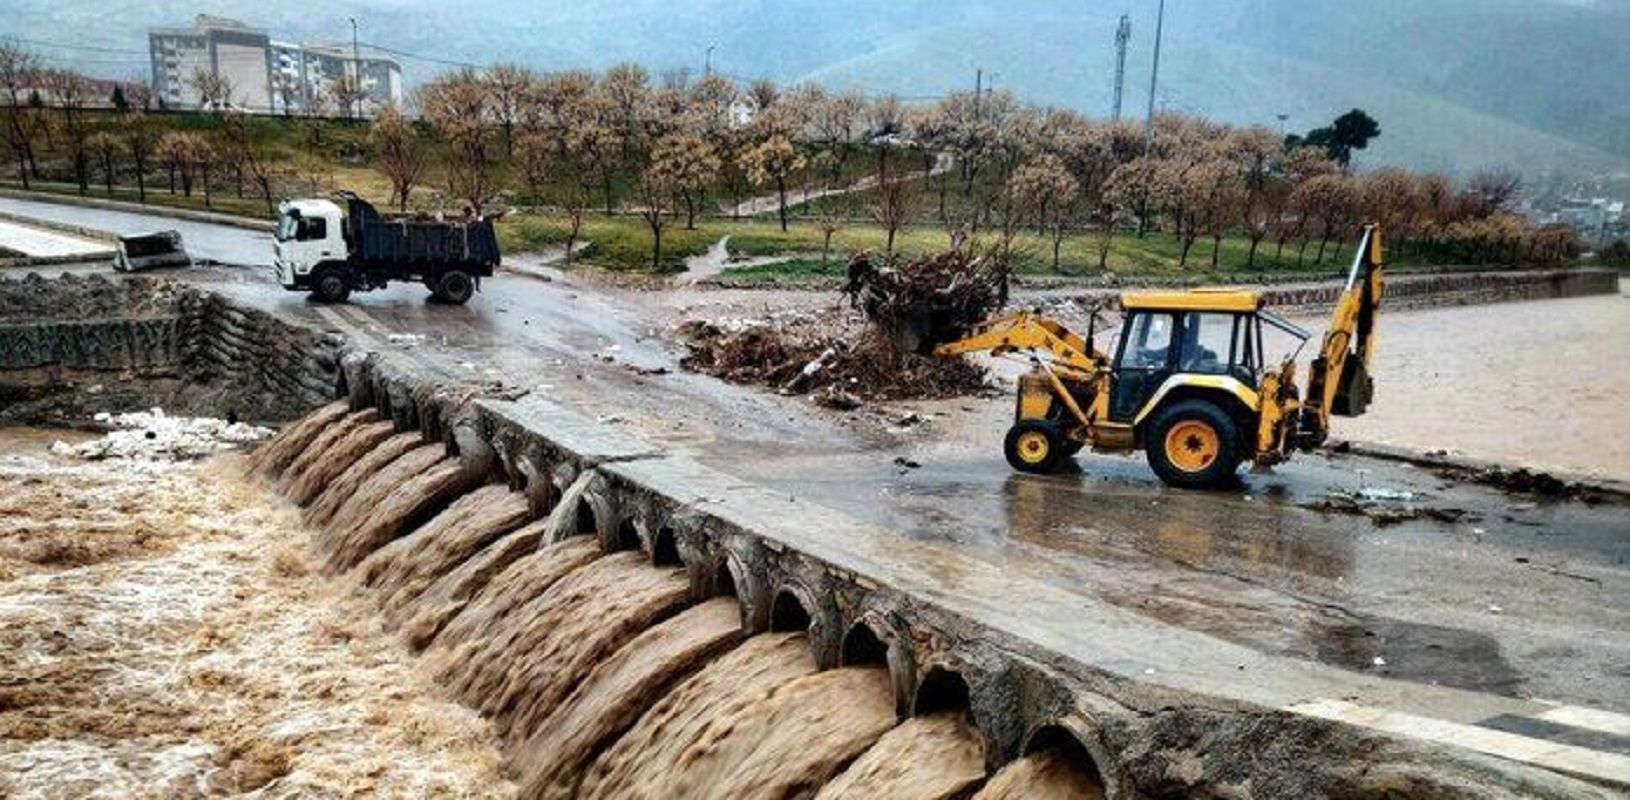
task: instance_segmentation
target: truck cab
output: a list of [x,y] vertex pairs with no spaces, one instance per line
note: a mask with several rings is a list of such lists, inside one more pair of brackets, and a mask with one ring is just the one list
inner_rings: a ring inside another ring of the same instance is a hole
[[287,290],[309,291],[316,289],[315,279],[319,266],[326,262],[344,262],[349,255],[344,236],[344,214],[336,203],[323,199],[303,199],[282,203],[274,239],[274,262],[280,284]]

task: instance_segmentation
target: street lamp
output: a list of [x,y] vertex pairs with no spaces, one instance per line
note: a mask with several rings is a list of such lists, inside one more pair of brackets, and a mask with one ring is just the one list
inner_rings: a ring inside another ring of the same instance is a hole
[[1153,117],[1155,108],[1157,83],[1163,33],[1163,24],[1165,0],[1159,0],[1158,12],[1148,104],[1145,128],[1145,154],[1152,152],[1153,136]]
[[711,65],[712,55],[716,47],[716,44],[709,44],[706,49],[705,58],[704,75],[711,75]]

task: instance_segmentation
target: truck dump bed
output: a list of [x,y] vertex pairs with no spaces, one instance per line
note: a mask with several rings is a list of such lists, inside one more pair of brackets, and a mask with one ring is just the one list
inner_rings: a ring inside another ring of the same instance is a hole
[[347,238],[351,240],[362,260],[370,264],[404,266],[430,264],[457,266],[475,275],[489,276],[501,260],[492,221],[486,219],[449,221],[412,217],[387,218],[377,212],[372,205],[354,196],[345,197],[347,204]]

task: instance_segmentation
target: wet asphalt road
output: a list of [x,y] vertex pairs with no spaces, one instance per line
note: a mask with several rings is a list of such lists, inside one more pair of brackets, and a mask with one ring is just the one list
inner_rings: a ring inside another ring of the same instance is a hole
[[[215,267],[175,273],[245,302],[311,323],[368,337],[473,378],[493,378],[544,393],[592,416],[742,479],[762,483],[911,536],[948,543],[1002,567],[1172,623],[1261,650],[1404,680],[1630,711],[1630,508],[1540,501],[1444,480],[1427,470],[1357,456],[1303,457],[1268,475],[1245,475],[1237,492],[1186,493],[1159,486],[1140,459],[1083,454],[1080,473],[1046,478],[1012,474],[998,451],[1012,403],[1006,396],[916,405],[926,422],[897,427],[864,411],[846,417],[817,409],[804,400],[729,385],[677,369],[682,350],[662,337],[671,315],[658,293],[614,292],[514,275],[497,276],[465,307],[431,305],[421,287],[403,286],[356,296],[348,307],[319,307],[272,284],[268,270]],[[1308,509],[1330,494],[1367,488],[1413,493],[1413,499],[1383,505],[1435,509],[1443,519],[1419,518],[1382,526],[1364,517]],[[221,253],[246,253],[260,246],[252,232],[218,228],[206,240]]]

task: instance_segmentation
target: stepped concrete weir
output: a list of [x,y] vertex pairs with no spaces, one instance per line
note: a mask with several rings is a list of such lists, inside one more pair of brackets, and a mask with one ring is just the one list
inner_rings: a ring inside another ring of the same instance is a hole
[[[285,486],[308,485],[289,465],[336,474],[329,486],[355,491],[327,521],[323,543],[336,570],[355,579],[430,663],[450,693],[492,719],[505,739],[518,782],[537,796],[703,796],[746,775],[789,796],[832,788],[825,796],[856,796],[904,780],[894,769],[940,776],[924,796],[1038,797],[1048,795],[1120,797],[1222,795],[1247,785],[1245,796],[1436,794],[1444,796],[1574,796],[1604,791],[1556,772],[1406,738],[1297,710],[1297,703],[1352,691],[1384,693],[1386,682],[1306,663],[1275,659],[1069,596],[931,542],[909,539],[657,449],[540,395],[483,391],[396,356],[356,351],[342,359],[344,399],[287,430],[350,465],[330,464],[325,454],[279,454],[288,444],[275,439],[262,450]],[[382,461],[357,451],[360,439],[381,444]],[[1455,704],[1455,689],[1427,691],[1431,702]],[[732,623],[721,624],[717,597],[731,601]]]

